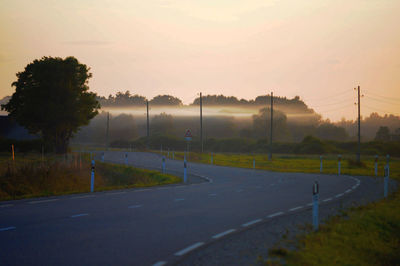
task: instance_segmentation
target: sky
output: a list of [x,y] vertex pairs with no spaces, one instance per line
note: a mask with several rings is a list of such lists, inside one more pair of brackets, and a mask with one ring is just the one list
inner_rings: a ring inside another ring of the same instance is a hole
[[400,114],[400,0],[230,0],[78,0],[0,0],[0,98],[13,93],[12,82],[16,80],[16,73],[22,71],[27,64],[44,56],[62,57],[73,56],[90,67],[94,77],[89,82],[90,89],[103,96],[126,90],[151,98],[160,94],[171,94],[190,104],[199,93],[232,95],[241,98],[249,99],[272,92],[276,95],[291,98],[297,95],[324,117],[336,121],[342,118],[355,119],[357,114],[355,86],[361,86],[361,112],[364,117],[372,112]]

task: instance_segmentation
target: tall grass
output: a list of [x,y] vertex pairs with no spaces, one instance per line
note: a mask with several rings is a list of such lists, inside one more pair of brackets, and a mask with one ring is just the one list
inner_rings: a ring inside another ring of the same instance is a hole
[[[8,154],[0,154],[0,200],[9,200],[30,197],[46,196],[86,192],[90,192],[90,180],[91,168],[88,154],[82,154],[74,153],[67,156],[57,156],[53,155],[44,157],[38,154],[17,155],[14,162]],[[96,191],[122,188],[151,186],[165,184],[177,183],[181,180],[174,176],[162,174],[155,171],[151,171],[113,164],[103,163],[96,162],[95,179],[95,184],[94,188]]]

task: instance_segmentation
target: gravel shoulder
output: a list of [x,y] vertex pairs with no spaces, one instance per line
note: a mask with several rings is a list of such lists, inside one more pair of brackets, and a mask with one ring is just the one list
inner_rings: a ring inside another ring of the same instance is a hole
[[[236,232],[193,251],[174,264],[177,265],[261,265],[262,261],[268,258],[268,250],[280,243],[283,238],[294,239],[297,234],[303,232],[304,225],[311,223],[312,213],[311,207],[299,211],[295,211],[267,220],[263,223],[258,224],[246,230],[240,230]],[[334,201],[326,203],[320,202],[320,220],[322,223],[331,216],[339,214],[341,210],[356,206],[364,205],[383,198],[383,179],[370,177],[358,177],[361,181],[360,186],[351,193]],[[390,191],[395,191],[398,185],[396,181],[391,180],[390,185]]]

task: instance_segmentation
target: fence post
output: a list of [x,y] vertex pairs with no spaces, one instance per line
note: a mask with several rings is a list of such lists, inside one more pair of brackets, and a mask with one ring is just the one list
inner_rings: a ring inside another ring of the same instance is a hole
[[323,171],[323,163],[322,159],[323,161],[323,157],[321,154],[320,159],[320,173],[324,172]]
[[92,193],[94,190],[94,185],[95,169],[95,162],[93,159],[91,162],[91,189],[90,187],[91,191]]
[[338,155],[338,175],[342,174],[341,173],[341,162],[342,156],[340,155]]
[[379,175],[378,174],[378,155],[375,155],[375,161],[374,165],[375,171],[375,176]]
[[315,182],[313,185],[313,218],[312,216],[313,224],[313,228],[315,231],[318,230],[319,225],[318,212],[319,190],[319,185],[317,181],[315,181]]

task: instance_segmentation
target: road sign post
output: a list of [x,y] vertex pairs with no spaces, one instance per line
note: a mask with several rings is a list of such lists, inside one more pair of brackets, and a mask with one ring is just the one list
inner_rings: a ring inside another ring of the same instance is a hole
[[378,155],[375,155],[375,161],[374,165],[375,171],[375,176],[379,175],[378,174]]
[[313,228],[315,231],[318,230],[319,225],[318,212],[319,190],[319,185],[317,181],[315,181],[315,182],[313,185],[313,218],[312,216],[313,224]]
[[95,162],[93,159],[91,162],[91,185],[90,189],[92,193],[94,190],[94,186],[95,170]]
[[187,183],[187,162],[185,157],[184,162],[184,183]]
[[340,155],[338,155],[338,175],[342,174],[341,173],[341,162],[342,156]]

